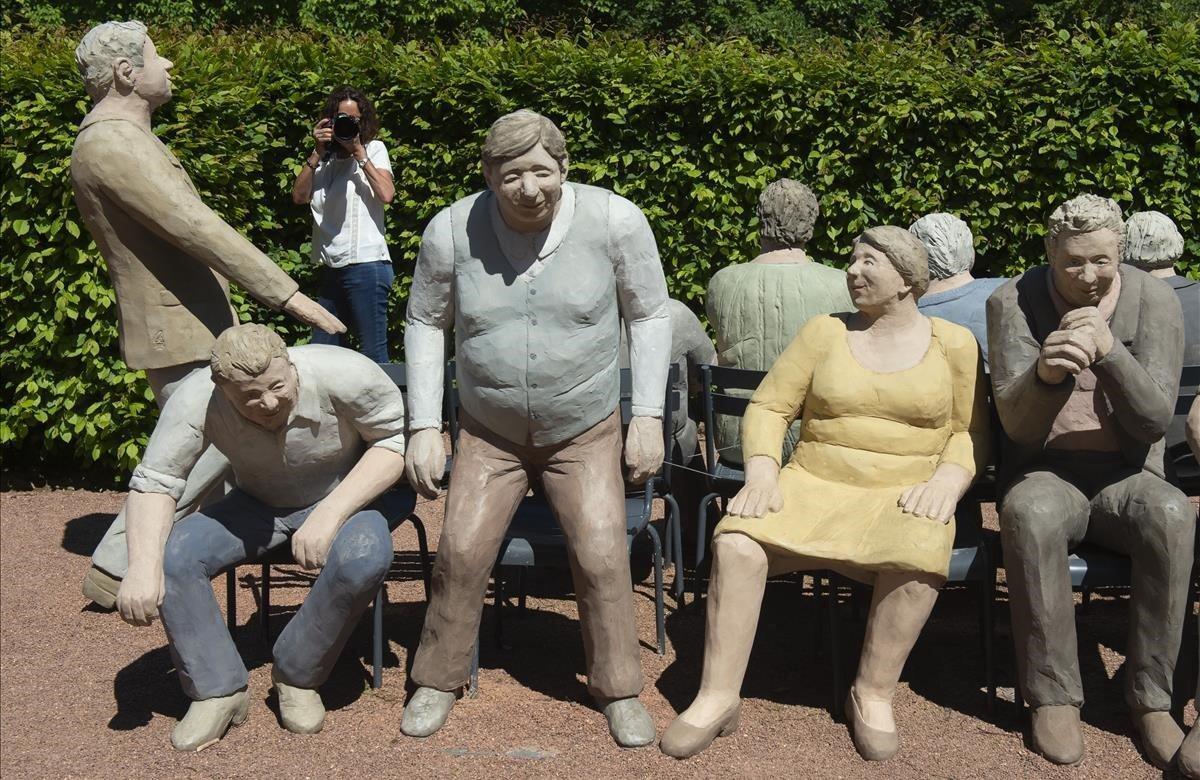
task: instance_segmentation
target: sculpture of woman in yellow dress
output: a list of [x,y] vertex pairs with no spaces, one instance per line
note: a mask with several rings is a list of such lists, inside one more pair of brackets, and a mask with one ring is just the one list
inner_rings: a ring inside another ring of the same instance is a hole
[[[903,666],[946,578],[954,534],[953,510],[986,460],[987,447],[986,379],[975,339],[964,327],[920,314],[915,304],[928,283],[927,251],[910,233],[895,226],[868,229],[856,240],[846,281],[857,312],[811,319],[773,366],[754,395],[742,426],[746,482],[715,531],[713,572],[708,593],[706,646],[700,691],[692,705],[675,719],[661,740],[661,750],[680,759],[693,755],[736,727],[740,711],[740,693],[768,575],[804,570],[830,569],[874,586],[862,656],[846,705],[856,750],[867,760],[885,760],[897,752],[898,739],[890,703]],[[778,459],[785,431],[798,414],[803,424],[801,441],[782,470]]]

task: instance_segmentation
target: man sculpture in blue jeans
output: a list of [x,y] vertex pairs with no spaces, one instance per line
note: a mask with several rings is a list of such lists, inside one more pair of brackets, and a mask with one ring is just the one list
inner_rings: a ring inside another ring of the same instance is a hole
[[[198,372],[183,382],[165,408],[132,480],[126,508],[130,566],[117,594],[117,608],[128,623],[142,626],[161,615],[183,690],[194,701],[171,735],[177,750],[200,750],[220,740],[227,728],[245,721],[249,704],[247,671],[224,624],[209,581],[221,572],[291,541],[292,554],[303,568],[322,570],[305,602],[275,643],[273,677],[284,727],[295,733],[319,732],[326,712],[316,689],[326,680],[355,622],[383,582],[393,557],[387,517],[409,513],[413,500],[385,493],[404,473],[404,410],[401,392],[370,359],[340,347],[312,345],[288,349],[278,335],[262,325],[247,324],[225,330],[213,344],[210,376]],[[174,510],[190,472],[209,443],[229,459],[236,486],[228,497],[172,525]]]

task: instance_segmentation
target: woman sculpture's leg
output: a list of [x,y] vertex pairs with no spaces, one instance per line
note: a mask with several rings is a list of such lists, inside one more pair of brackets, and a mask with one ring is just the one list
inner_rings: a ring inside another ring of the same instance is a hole
[[927,574],[885,573],[877,575],[858,672],[847,703],[847,712],[854,730],[855,746],[864,757],[873,760],[883,760],[895,753],[898,743],[892,708],[893,695],[904,665],[936,601],[942,578]]
[[767,554],[759,543],[740,533],[719,534],[713,541],[713,568],[708,593],[705,651],[700,691],[690,707],[676,718],[663,736],[660,745],[663,752],[678,758],[685,758],[704,750],[718,734],[729,733],[736,725],[740,703],[740,692],[757,627],[768,567]]

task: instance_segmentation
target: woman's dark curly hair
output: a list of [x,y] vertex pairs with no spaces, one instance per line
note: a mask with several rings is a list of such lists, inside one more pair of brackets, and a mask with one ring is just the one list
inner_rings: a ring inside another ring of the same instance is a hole
[[338,113],[338,107],[344,100],[352,100],[357,104],[361,113],[360,126],[360,140],[364,146],[374,139],[379,129],[379,125],[375,110],[370,100],[362,93],[352,86],[344,85],[333,90],[329,95],[326,100],[322,116],[332,120]]

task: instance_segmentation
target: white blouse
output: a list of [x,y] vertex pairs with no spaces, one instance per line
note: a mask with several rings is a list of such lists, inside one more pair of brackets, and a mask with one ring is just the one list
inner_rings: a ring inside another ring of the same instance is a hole
[[[320,161],[314,173],[312,195],[310,203],[313,215],[312,256],[314,262],[335,268],[355,263],[390,261],[390,255],[384,234],[383,203],[376,197],[360,164],[352,157],[341,158],[334,156]],[[387,150],[381,141],[373,140],[366,145],[367,158],[379,169],[392,173]]]

